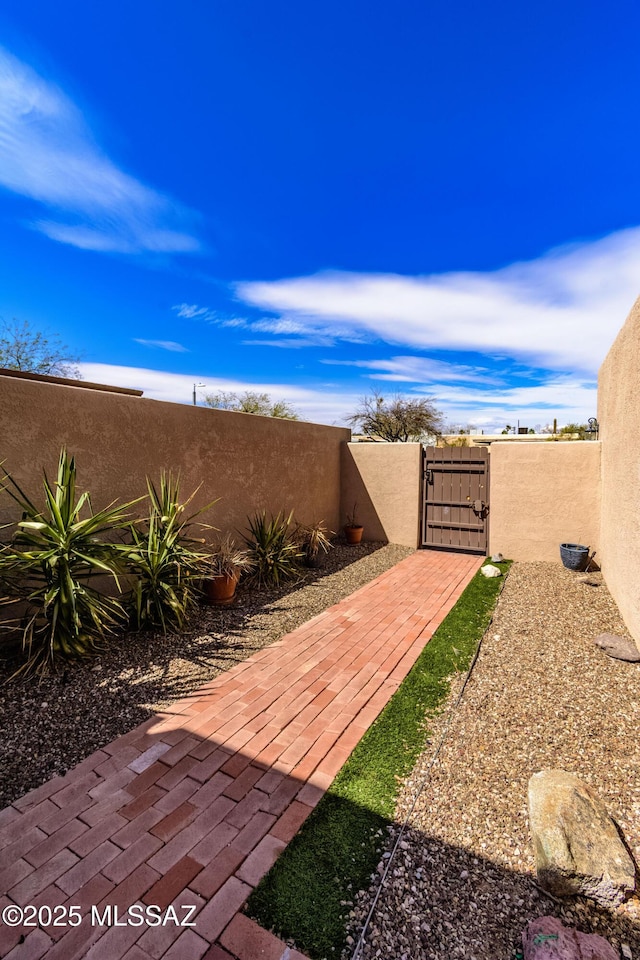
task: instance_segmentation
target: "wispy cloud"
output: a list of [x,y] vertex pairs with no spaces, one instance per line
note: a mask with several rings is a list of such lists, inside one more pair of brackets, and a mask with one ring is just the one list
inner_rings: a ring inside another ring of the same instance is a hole
[[285,317],[281,318],[264,318],[254,321],[250,325],[250,329],[259,333],[266,333],[275,335],[273,340],[261,339],[243,341],[247,344],[295,349],[318,346],[331,347],[336,343],[337,335],[335,331],[330,335],[305,329],[304,324],[291,318]]
[[597,385],[595,381],[569,375],[546,378],[536,386],[521,386],[491,390],[474,390],[473,388],[443,385],[438,390],[438,405],[444,409],[449,420],[459,423],[469,422],[479,427],[493,428],[504,425],[508,419],[513,426],[514,419],[520,418],[521,424],[531,427],[552,422],[556,416],[560,425],[572,422],[585,422],[588,418],[597,415]]
[[290,318],[279,318],[275,319],[264,319],[256,321],[252,323],[252,329],[262,332],[291,335],[307,333],[304,322]]
[[447,382],[467,382],[491,384],[495,387],[501,379],[485,367],[468,365],[452,362],[447,362],[419,356],[396,356],[391,358],[370,361],[358,360],[343,360],[325,359],[321,361],[323,364],[339,366],[351,366],[373,372],[364,374],[371,379],[419,384],[433,384]]
[[36,219],[30,225],[58,242],[94,251],[129,253],[151,252],[168,253],[197,251],[201,245],[190,229],[195,215],[171,199],[147,186],[122,170],[101,151],[79,109],[59,87],[39,75],[30,67],[0,47],[0,186],[41,204],[54,214],[53,218]]
[[[304,347],[319,346],[319,338],[307,339],[298,336],[297,338],[284,338],[272,340],[251,339],[243,340],[243,345],[272,347],[286,349],[299,349]],[[320,345],[328,345],[325,342]]]
[[186,319],[201,319],[206,320],[215,318],[215,313],[208,308],[193,304],[182,303],[174,305],[171,309],[177,313],[178,317]]
[[208,307],[201,306],[197,304],[191,304],[183,303],[172,306],[172,310],[176,312],[179,318],[198,320],[213,324],[227,328],[240,328],[248,326],[248,322],[245,318],[232,316],[224,315]]
[[[557,416],[560,425],[571,422],[584,422],[596,412],[596,390],[594,381],[567,376],[557,375],[535,386],[485,390],[451,384],[439,386],[436,393],[438,407],[443,410],[446,420],[463,424],[470,423],[489,432],[504,427],[507,422],[513,423],[518,419],[526,426],[544,425]],[[275,399],[284,399],[293,405],[302,417],[312,422],[343,425],[347,416],[356,411],[362,394],[339,384],[324,384],[316,389],[302,387],[293,383],[264,381],[259,383],[229,378],[209,377],[201,372],[179,374],[149,369],[82,362],[81,371],[87,381],[110,384],[143,390],[146,398],[187,404],[191,403],[193,384],[201,382],[206,385],[199,389],[199,395],[224,391],[242,392],[248,390],[267,393]],[[431,389],[411,391],[417,395],[433,393]]]
[[137,338],[133,338],[135,342],[147,347],[163,349],[172,352],[189,352],[188,349],[178,342],[161,340],[152,340]]
[[284,382],[250,382],[239,379],[210,377],[200,372],[178,374],[150,369],[95,363],[80,363],[79,367],[84,378],[88,381],[143,390],[145,398],[149,399],[190,404],[192,400],[193,383],[205,383],[204,387],[198,389],[199,396],[225,391],[241,393],[247,390],[268,394],[275,400],[284,400],[291,404],[304,419],[314,422],[329,424],[337,423],[342,424],[346,415],[354,410],[358,400],[356,395],[348,392],[340,393],[334,389],[316,390]]
[[219,326],[226,328],[243,328],[247,326],[247,321],[242,318],[233,317],[228,319],[220,320],[216,321]]
[[[584,422],[597,411],[597,383],[595,378],[515,367],[494,373],[486,367],[444,362],[423,357],[401,356],[386,360],[364,361],[350,361],[322,360],[325,364],[336,366],[352,366],[374,372],[365,374],[368,379],[403,385],[395,388],[406,395],[434,395],[447,420],[459,423],[473,423],[480,427],[503,427],[507,419],[524,418],[528,426],[547,422],[557,416],[559,423]],[[537,382],[530,385],[526,381],[534,376]],[[514,372],[520,382],[516,385],[513,380]]]
[[272,322],[271,333],[297,334],[306,338],[363,339],[403,345],[422,350],[464,350],[516,358],[548,368],[595,372],[640,291],[640,227],[621,231],[600,240],[559,248],[533,261],[514,264],[492,272],[463,272],[411,277],[388,274],[331,272],[271,282],[244,282],[236,285],[236,294],[250,305],[281,314],[280,319]]

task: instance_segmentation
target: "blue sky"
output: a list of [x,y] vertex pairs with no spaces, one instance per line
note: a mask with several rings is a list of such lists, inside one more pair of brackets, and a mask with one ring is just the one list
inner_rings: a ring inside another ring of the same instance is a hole
[[489,429],[507,422],[532,426],[586,419],[596,413],[596,371],[640,290],[639,72],[636,47],[640,10],[631,2],[499,3],[327,0],[320,6],[274,0],[112,1],[106,4],[4,0],[0,14],[0,317],[27,321],[60,337],[81,356],[84,378],[143,389],[148,397],[189,403],[194,382],[205,384],[198,396],[221,389],[259,389],[292,403],[306,419],[338,424],[370,390],[433,396],[449,421]]

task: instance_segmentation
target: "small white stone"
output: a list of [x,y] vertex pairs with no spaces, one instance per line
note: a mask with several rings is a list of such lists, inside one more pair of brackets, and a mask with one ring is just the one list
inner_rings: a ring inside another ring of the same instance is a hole
[[628,944],[624,943],[621,946],[621,950],[624,957],[628,960],[633,960],[633,955],[631,949]]

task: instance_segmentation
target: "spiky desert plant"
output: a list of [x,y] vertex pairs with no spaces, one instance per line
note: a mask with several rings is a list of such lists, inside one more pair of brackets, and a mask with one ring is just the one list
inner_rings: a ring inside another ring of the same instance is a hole
[[265,511],[261,511],[248,518],[249,528],[244,537],[248,547],[249,555],[254,564],[253,577],[258,584],[276,587],[286,580],[300,576],[299,562],[303,555],[300,548],[293,538],[292,524],[293,512],[286,516],[281,512],[268,518]]
[[43,481],[45,504],[40,510],[10,475],[5,476],[2,489],[17,503],[22,512],[22,520],[5,526],[14,528],[12,538],[0,549],[0,573],[7,595],[7,608],[17,610],[15,617],[4,620],[3,625],[20,631],[25,662],[16,673],[44,672],[61,660],[86,656],[101,645],[107,637],[126,622],[126,616],[120,601],[94,589],[89,580],[99,574],[107,575],[120,591],[119,577],[124,568],[121,546],[113,541],[114,531],[121,530],[126,523],[132,503],[118,505],[114,502],[94,513],[88,491],[76,496],[76,460],[63,448],[60,454],[55,482],[51,483],[45,471]]
[[[215,501],[187,516],[187,510],[196,494],[197,490],[184,502],[180,501],[179,478],[163,471],[158,489],[147,477],[149,512],[146,519],[130,524],[131,544],[127,551],[128,568],[134,579],[130,600],[134,622],[138,628],[159,627],[166,633],[168,629],[181,629],[190,611],[195,607],[199,594],[199,585],[206,568],[207,554],[203,547],[204,540],[191,537],[189,530],[196,522],[197,517],[212,506]],[[209,525],[198,522],[198,527],[212,529]]]

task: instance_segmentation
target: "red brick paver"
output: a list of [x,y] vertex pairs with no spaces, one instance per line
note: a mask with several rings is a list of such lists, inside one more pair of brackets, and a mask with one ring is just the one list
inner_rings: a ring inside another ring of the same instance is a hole
[[[0,907],[52,907],[64,918],[69,907],[78,906],[82,924],[52,927],[45,912],[38,926],[0,926],[0,958],[45,960],[144,960],[148,957],[165,960],[259,960],[306,960],[240,912],[247,897],[303,823],[353,749],[399,685],[480,564],[477,556],[420,550],[355,593],[83,761],[63,777],[56,777],[0,813]],[[162,925],[154,925],[153,909],[162,914]]]

